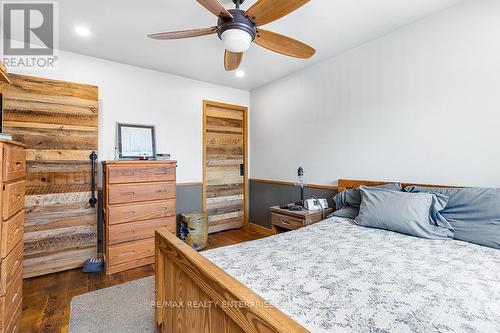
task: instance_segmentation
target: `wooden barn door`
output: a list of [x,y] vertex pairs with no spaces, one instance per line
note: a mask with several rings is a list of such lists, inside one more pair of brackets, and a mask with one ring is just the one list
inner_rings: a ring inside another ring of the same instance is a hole
[[244,226],[246,222],[247,210],[247,179],[247,107],[231,105],[209,101],[204,101],[203,132],[203,160],[204,165],[203,172],[203,206],[209,215],[209,232],[215,232]]
[[88,201],[91,197],[91,161],[88,156],[98,148],[98,88],[94,86],[15,75],[9,75],[13,83],[4,87],[3,101],[4,105],[3,120],[4,132],[13,134],[13,139],[27,145],[26,208],[24,247],[24,278],[79,267],[87,258],[96,256],[97,224],[97,206],[92,208]]

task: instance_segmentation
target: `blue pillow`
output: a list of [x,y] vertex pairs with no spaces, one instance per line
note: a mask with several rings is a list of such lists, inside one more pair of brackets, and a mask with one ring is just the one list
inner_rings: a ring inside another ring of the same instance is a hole
[[453,227],[455,231],[455,239],[461,240],[476,244],[490,247],[500,249],[500,189],[486,188],[434,188],[415,186],[405,187],[405,191],[415,193],[438,193],[443,194],[449,197],[449,203],[441,213]]
[[393,231],[418,237],[432,239],[452,239],[454,234],[452,226],[439,213],[444,209],[448,201],[448,197],[440,194],[422,193],[412,193],[398,192],[385,189],[378,189],[362,187],[360,190],[362,199],[359,214],[355,220],[356,225]]
[[[334,198],[335,205],[337,210],[346,207],[352,207],[359,208],[361,203],[361,199],[360,188],[359,187],[351,189],[348,189],[338,193]],[[385,184],[376,186],[371,186],[368,188],[379,188],[391,190],[396,191],[404,191],[400,183],[389,183]]]
[[335,211],[332,215],[338,217],[344,218],[355,219],[357,215],[358,217],[359,212],[359,208],[351,207],[345,207]]

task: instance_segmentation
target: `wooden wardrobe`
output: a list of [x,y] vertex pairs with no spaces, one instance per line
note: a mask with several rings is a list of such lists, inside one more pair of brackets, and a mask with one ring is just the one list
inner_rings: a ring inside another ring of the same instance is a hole
[[104,161],[103,166],[103,200],[105,235],[104,254],[106,273],[110,274],[154,263],[155,247],[154,230],[161,227],[166,227],[175,234],[176,228],[176,161]]
[[24,147],[22,144],[6,140],[0,140],[0,160],[1,168],[0,179],[2,186],[1,196],[0,241],[0,332],[19,332],[22,307],[23,237],[25,212],[24,208],[26,156]]

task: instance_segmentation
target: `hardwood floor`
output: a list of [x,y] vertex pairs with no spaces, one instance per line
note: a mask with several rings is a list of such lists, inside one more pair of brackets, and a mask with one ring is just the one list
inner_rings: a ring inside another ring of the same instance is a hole
[[[23,305],[21,333],[49,333],[68,332],[68,326],[71,300],[74,296],[152,275],[155,273],[152,265],[107,276],[103,273],[82,273],[81,268],[24,280],[23,291]],[[266,236],[254,231],[242,228],[218,233],[210,235],[207,249],[215,248],[261,238]]]

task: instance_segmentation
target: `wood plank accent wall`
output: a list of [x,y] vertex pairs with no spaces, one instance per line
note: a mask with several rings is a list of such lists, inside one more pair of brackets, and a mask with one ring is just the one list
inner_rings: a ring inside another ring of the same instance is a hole
[[89,157],[91,151],[98,149],[98,88],[94,86],[11,74],[12,85],[5,85],[3,91],[3,124],[4,132],[12,134],[14,139],[27,145],[26,206],[24,265],[24,278],[79,267],[88,258],[96,255],[97,230],[97,207],[91,208],[88,201],[91,196],[91,165]]

